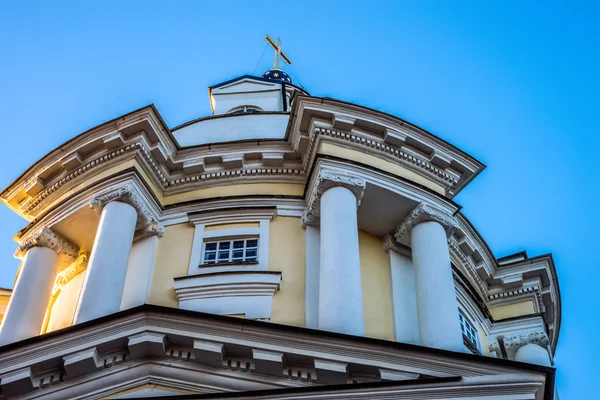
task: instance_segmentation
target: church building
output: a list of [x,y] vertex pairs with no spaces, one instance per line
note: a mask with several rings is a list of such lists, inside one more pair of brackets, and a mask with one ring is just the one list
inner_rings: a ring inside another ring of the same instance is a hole
[[475,158],[429,132],[395,116],[345,101],[311,95],[278,65],[290,62],[279,42],[268,39],[275,51],[275,66],[260,76],[245,75],[210,86],[207,94],[213,114],[170,128],[152,104],[80,133],[39,160],[0,193],[1,202],[30,223],[14,236],[18,244],[14,256],[22,260],[13,290],[0,289],[0,312],[5,308],[0,333],[0,399],[122,399],[145,398],[202,399],[556,399],[553,362],[561,321],[561,299],[552,255],[529,256],[525,251],[498,259],[453,198],[486,167]]

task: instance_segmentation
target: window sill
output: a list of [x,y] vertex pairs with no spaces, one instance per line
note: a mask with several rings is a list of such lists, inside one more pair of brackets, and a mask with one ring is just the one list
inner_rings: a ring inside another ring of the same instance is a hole
[[199,267],[200,268],[222,267],[223,266],[242,266],[257,265],[260,263],[257,261],[249,261],[245,262],[241,261],[243,262],[225,262],[209,264],[200,264]]

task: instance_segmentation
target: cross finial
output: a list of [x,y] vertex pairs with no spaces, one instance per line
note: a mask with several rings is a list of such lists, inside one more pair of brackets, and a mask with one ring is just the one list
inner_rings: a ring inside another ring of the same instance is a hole
[[266,34],[266,39],[269,43],[274,49],[275,50],[274,63],[274,69],[280,69],[279,66],[279,59],[280,55],[281,57],[288,65],[291,64],[291,60],[283,53],[281,46],[281,42],[279,38],[276,39],[276,42],[273,42],[271,38],[267,35]]

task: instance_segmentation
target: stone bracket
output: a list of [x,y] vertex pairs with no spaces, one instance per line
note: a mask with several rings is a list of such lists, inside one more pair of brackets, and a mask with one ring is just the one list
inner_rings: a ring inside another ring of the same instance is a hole
[[268,375],[279,376],[283,376],[283,353],[279,352],[275,352],[257,349],[252,349],[255,368],[257,373]]
[[348,364],[327,360],[322,360],[314,359],[314,365],[317,376],[317,383],[322,384],[347,384],[348,368]]
[[134,359],[148,357],[164,357],[166,353],[166,349],[165,345],[166,335],[164,334],[152,332],[144,332],[128,337],[128,348],[130,356]]
[[223,350],[224,344],[215,342],[200,340],[194,340],[194,349],[195,361],[198,362],[214,366],[223,367]]
[[11,372],[0,377],[1,383],[2,394],[4,398],[8,398],[29,392],[34,389],[34,382],[33,382],[31,369],[28,367]]
[[93,347],[63,357],[64,367],[66,374],[69,378],[74,378],[94,372],[102,367],[102,363],[98,356],[97,347]]

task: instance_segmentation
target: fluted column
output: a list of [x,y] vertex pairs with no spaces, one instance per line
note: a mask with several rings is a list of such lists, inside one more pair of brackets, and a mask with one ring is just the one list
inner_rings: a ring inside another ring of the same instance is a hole
[[68,262],[76,260],[77,254],[77,248],[47,228],[42,228],[26,239],[22,243],[15,252],[15,257],[23,259],[20,273],[11,296],[0,331],[0,345],[17,341],[40,334],[52,290],[61,260]]
[[92,200],[91,205],[101,216],[82,289],[82,293],[76,313],[75,322],[80,323],[114,313],[120,310],[134,235],[137,229],[143,232],[147,226],[154,225],[149,212],[136,188],[132,186],[125,186],[102,195]]
[[359,178],[335,172],[320,171],[316,188],[312,194],[313,201],[309,203],[309,210],[320,217],[320,255],[319,288],[319,309],[318,313],[319,329],[361,336],[364,335],[364,327],[357,216],[357,208],[365,188],[365,181]]
[[448,238],[457,225],[453,217],[440,210],[424,204],[419,204],[407,217],[396,233],[396,240],[405,241],[410,238],[414,268],[420,343],[421,345],[460,352],[464,352],[464,345],[459,321],[457,300],[451,266],[448,244]]

